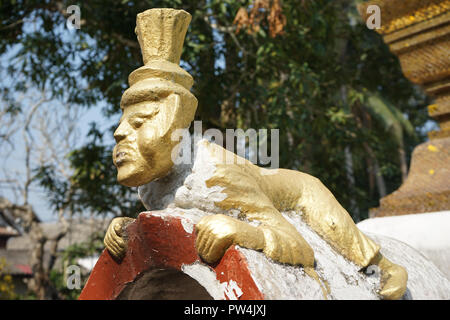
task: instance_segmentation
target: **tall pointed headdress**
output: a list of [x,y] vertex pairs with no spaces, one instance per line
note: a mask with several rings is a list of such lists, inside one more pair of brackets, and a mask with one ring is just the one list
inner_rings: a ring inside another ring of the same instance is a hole
[[122,97],[121,108],[131,104],[138,103],[149,99],[153,99],[158,92],[165,91],[175,92],[184,95],[191,95],[189,91],[193,84],[193,77],[179,66],[184,40],[192,16],[184,10],[168,9],[150,9],[137,15],[136,27],[135,31],[140,45],[144,63],[144,66],[132,72],[129,76],[129,82],[130,88],[125,91]]

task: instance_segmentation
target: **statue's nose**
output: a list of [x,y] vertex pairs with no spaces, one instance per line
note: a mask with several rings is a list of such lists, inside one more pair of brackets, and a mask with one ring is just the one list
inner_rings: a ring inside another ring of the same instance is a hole
[[114,133],[114,138],[116,142],[117,143],[126,138],[129,134],[129,126],[127,126],[127,122],[126,121],[122,121],[117,128]]

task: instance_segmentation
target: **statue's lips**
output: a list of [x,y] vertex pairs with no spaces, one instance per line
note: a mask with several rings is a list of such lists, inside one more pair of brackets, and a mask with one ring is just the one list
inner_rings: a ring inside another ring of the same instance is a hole
[[127,162],[132,160],[132,156],[135,152],[133,148],[132,148],[128,146],[122,145],[117,147],[115,152],[114,155],[114,161],[117,166],[119,166]]

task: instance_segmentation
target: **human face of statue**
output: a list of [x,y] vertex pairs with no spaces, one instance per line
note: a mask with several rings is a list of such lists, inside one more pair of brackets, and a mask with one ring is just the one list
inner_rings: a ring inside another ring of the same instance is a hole
[[171,141],[171,132],[173,131],[175,110],[179,107],[180,97],[176,94],[170,94],[168,96],[127,106],[123,109],[123,113],[118,127],[114,133],[116,144],[113,151],[113,161],[118,170],[118,174],[117,178],[120,183],[127,186],[140,186],[165,175],[169,172],[173,165],[171,157],[171,153],[178,141]]

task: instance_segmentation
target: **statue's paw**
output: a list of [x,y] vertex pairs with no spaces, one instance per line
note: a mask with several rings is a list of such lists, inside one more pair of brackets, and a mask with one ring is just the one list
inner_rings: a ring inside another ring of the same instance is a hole
[[397,300],[402,298],[406,291],[408,275],[406,269],[403,267],[392,263],[389,267],[381,271],[381,288],[379,293],[383,299],[388,300]]
[[123,236],[125,235],[123,231],[124,227],[135,220],[131,218],[125,217],[120,217],[112,220],[108,228],[105,236],[104,241],[105,246],[109,252],[114,258],[119,260],[122,259],[126,252],[127,247],[127,243]]
[[209,263],[213,263],[219,260],[223,256],[225,252],[235,241],[238,230],[239,220],[220,214],[203,217],[196,226],[197,237],[196,240],[196,246],[198,253],[202,258],[204,260]]
[[276,230],[269,228],[264,228],[265,241],[264,250],[263,250],[266,255],[275,261],[293,265],[301,265],[305,267],[314,267],[314,253],[312,249],[302,236],[295,231],[295,232],[284,230]]

